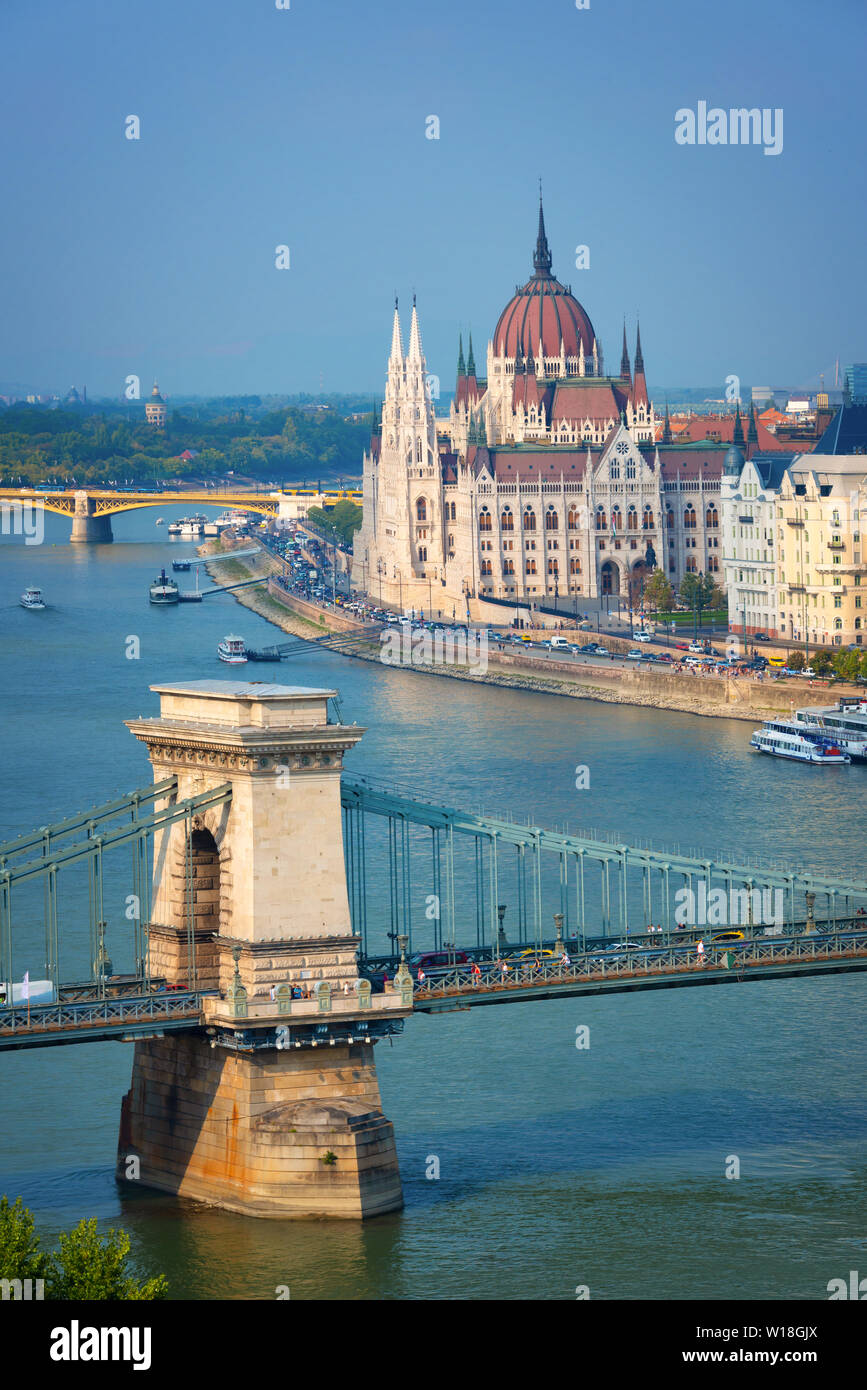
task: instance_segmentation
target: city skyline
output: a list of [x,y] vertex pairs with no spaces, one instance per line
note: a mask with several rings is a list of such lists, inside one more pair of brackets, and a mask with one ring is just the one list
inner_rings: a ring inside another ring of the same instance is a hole
[[[144,391],[156,377],[169,395],[368,390],[382,384],[381,347],[396,292],[405,307],[417,295],[431,370],[450,384],[461,331],[483,355],[503,301],[530,272],[540,177],[555,273],[588,309],[609,360],[617,353],[624,314],[632,343],[638,316],[655,383],[743,381],[808,384],[865,355],[855,325],[864,314],[865,290],[852,277],[864,189],[845,142],[831,136],[857,123],[857,65],[864,20],[852,4],[840,3],[823,30],[812,6],[771,2],[759,13],[737,0],[722,30],[681,0],[653,12],[634,5],[569,8],[564,4],[439,7],[436,23],[388,1],[372,16],[339,2],[324,16],[301,4],[240,15],[223,2],[190,5],[180,15],[158,0],[145,28],[119,23],[108,4],[89,0],[81,14],[59,15],[49,34],[31,28],[23,15],[7,15],[2,101],[12,141],[5,168],[9,215],[0,231],[0,253],[8,278],[0,379],[64,393],[74,381],[94,396],[121,396],[127,375],[139,375]],[[703,106],[784,113],[780,153],[769,159],[760,145],[679,145],[677,113]],[[834,46],[833,73],[816,63],[815,33]],[[276,269],[279,246],[288,246],[289,269]],[[132,116],[140,121],[139,139],[127,139]],[[829,227],[828,207],[845,209]]]

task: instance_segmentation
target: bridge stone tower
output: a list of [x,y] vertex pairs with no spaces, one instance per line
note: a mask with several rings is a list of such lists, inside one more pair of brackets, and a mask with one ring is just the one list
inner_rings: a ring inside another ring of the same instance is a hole
[[109,543],[113,541],[110,514],[96,515],[96,501],[84,490],[76,491],[70,543]]
[[358,975],[343,859],[340,782],[343,754],[360,740],[364,730],[327,721],[330,690],[230,681],[195,681],[154,687],[161,697],[161,714],[127,725],[148,748],[156,780],[177,776],[178,800],[229,785],[231,797],[187,823],[179,821],[155,837],[153,919],[148,926],[150,971],[171,986],[212,991],[204,1000],[204,1026],[189,1033],[136,1042],[131,1089],[123,1101],[117,1177],[138,1176],[142,1184],[264,1217],[368,1216],[400,1208],[402,1197],[392,1126],[383,1116],[373,1055],[375,1040],[400,1031],[412,1007],[411,986],[374,995]]

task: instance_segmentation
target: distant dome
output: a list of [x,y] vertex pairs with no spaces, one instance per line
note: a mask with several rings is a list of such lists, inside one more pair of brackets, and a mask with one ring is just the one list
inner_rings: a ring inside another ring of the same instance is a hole
[[723,468],[723,474],[727,476],[736,477],[740,475],[746,461],[743,451],[736,445],[732,445],[727,451],[724,457]]
[[155,381],[150,399],[150,403],[164,403],[164,400],[159,391],[158,385]]
[[551,274],[551,257],[546,237],[542,209],[540,204],[538,233],[534,261],[534,276],[516,292],[499,317],[493,336],[494,354],[501,357],[537,357],[540,339],[544,356],[552,357],[559,356],[561,340],[567,357],[578,357],[581,342],[586,357],[592,356],[595,333],[588,315],[572,293]]

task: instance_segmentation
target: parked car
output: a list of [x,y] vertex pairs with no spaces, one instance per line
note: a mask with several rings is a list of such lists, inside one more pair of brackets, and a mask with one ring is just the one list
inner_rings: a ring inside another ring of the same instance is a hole
[[638,660],[642,660],[645,658],[645,654],[639,649],[634,648],[628,651],[627,655],[627,659]]
[[752,640],[755,641],[766,642],[770,641],[769,636],[764,633],[759,632],[752,634]]

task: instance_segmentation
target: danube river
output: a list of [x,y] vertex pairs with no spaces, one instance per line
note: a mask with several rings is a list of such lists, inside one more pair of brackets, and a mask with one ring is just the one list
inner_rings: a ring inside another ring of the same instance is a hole
[[[131,1045],[95,1044],[4,1054],[1,1059],[0,1191],[22,1196],[48,1235],[88,1215],[128,1229],[141,1270],[167,1273],[173,1297],[266,1299],[287,1284],[294,1299],[570,1299],[584,1285],[593,1299],[826,1298],[828,1280],[867,1270],[867,1102],[864,1084],[866,978],[853,976],[518,1005],[409,1020],[404,1036],[375,1049],[385,1112],[395,1125],[406,1200],[404,1212],[368,1223],[274,1223],[225,1214],[154,1193],[117,1192],[113,1175],[121,1097],[130,1083]],[[534,822],[614,829],[625,839],[739,850],[863,877],[867,767],[805,767],[758,758],[748,751],[750,724],[472,686],[324,654],[254,671],[256,677],[339,688],[344,719],[369,729],[347,766],[418,787],[458,805],[527,814]],[[4,839],[151,781],[150,765],[122,720],[157,711],[153,682],[227,677],[214,652],[220,637],[235,630],[254,647],[275,639],[275,629],[227,596],[164,611],[148,606],[148,584],[173,555],[193,553],[192,542],[171,543],[151,510],[114,518],[114,546],[70,547],[67,522],[49,516],[42,547],[5,536],[0,547],[3,749],[0,833]],[[49,608],[41,613],[21,610],[17,596],[28,582],[42,586]],[[590,1026],[590,1049],[575,1049],[577,1026]],[[576,790],[577,765],[589,767],[590,787]],[[740,1179],[724,1176],[730,1155],[740,1159]]]

